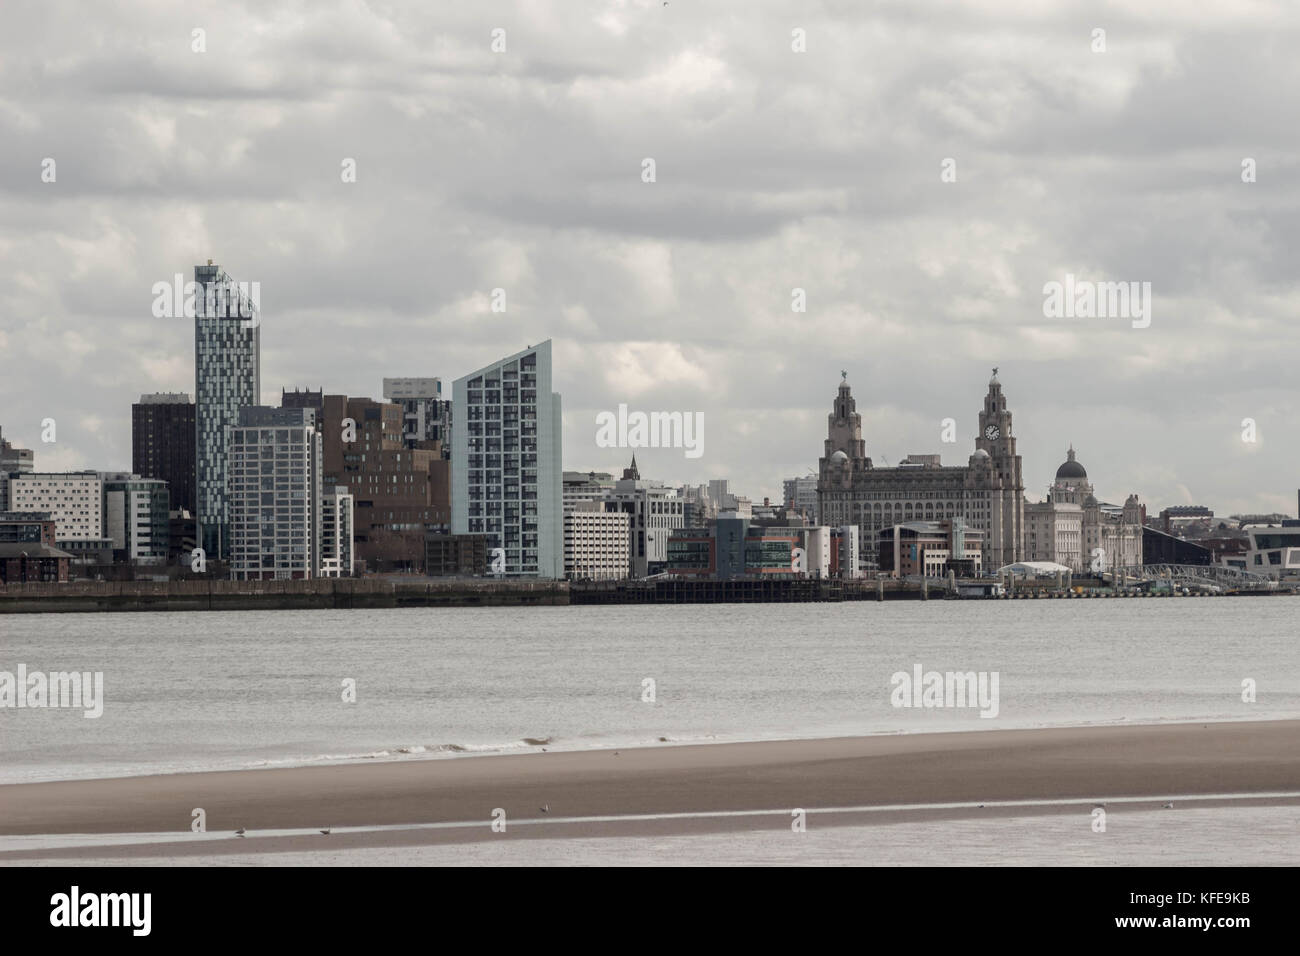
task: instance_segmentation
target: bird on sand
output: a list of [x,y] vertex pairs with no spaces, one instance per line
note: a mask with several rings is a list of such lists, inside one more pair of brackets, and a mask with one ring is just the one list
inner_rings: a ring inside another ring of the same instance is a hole
[[330,835],[332,828],[326,828],[319,831],[322,835]]
[[549,813],[549,803],[539,808],[540,812],[545,813]]
[[246,829],[241,827],[235,831],[235,835],[239,837],[245,837],[246,833]]
[[1169,802],[1162,805],[1162,808],[1167,809],[1173,809],[1174,806],[1172,802]]

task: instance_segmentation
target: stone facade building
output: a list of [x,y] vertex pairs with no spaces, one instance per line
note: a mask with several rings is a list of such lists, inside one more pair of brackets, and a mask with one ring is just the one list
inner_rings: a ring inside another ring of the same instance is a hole
[[1078,572],[1101,572],[1116,566],[1132,567],[1143,564],[1143,535],[1144,513],[1136,494],[1130,495],[1123,506],[1099,502],[1084,468],[1071,445],[1066,460],[1058,469],[1052,486],[1045,501],[1026,505],[1028,560],[1056,562]]
[[911,455],[896,467],[876,467],[866,452],[861,421],[845,372],[828,421],[828,433],[820,463],[817,488],[818,517],[823,525],[856,525],[861,530],[865,553],[876,556],[882,530],[908,522],[964,518],[968,526],[983,533],[983,568],[990,570],[1024,559],[1025,509],[1021,456],[1017,452],[1012,421],[995,369],[980,412],[975,447],[965,466],[942,466],[939,455]]

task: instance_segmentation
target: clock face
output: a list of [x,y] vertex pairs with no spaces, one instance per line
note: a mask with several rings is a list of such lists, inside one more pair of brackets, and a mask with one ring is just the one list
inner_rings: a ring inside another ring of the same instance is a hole
[[998,426],[994,425],[988,425],[984,432],[986,439],[991,440],[995,440],[999,438],[1000,434],[1000,430]]

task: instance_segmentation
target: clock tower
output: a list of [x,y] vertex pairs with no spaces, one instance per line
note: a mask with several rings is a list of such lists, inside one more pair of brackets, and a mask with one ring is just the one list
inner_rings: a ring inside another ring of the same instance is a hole
[[1016,443],[1012,431],[1012,415],[1007,409],[1006,404],[997,375],[998,369],[994,368],[982,409],[978,415],[979,433],[976,438],[976,448],[986,451],[995,461],[1001,458],[1015,461],[1017,479],[1019,476],[1019,457],[1016,453]]
[[1016,439],[1012,430],[1012,416],[1007,407],[998,377],[998,368],[993,368],[983,406],[978,417],[979,431],[976,437],[976,449],[988,455],[985,473],[980,483],[984,485],[986,546],[984,569],[992,570],[1024,559],[1024,490],[1021,459],[1016,450]]

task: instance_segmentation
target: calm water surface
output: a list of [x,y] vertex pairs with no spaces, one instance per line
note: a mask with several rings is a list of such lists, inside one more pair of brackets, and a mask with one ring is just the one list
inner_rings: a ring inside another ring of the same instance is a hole
[[[0,709],[0,782],[373,759],[414,759],[472,753],[684,742],[1127,722],[1287,718],[1300,716],[1300,661],[1294,597],[1212,599],[818,604],[93,614],[0,616],[0,670],[103,671],[105,684],[104,716],[85,720],[77,710]],[[999,717],[981,720],[976,710],[894,708],[890,676],[920,663],[927,670],[998,671]],[[1257,702],[1242,702],[1242,680],[1256,681]],[[356,680],[356,703],[342,702],[344,679]],[[643,680],[655,681],[655,702],[643,702]]]

